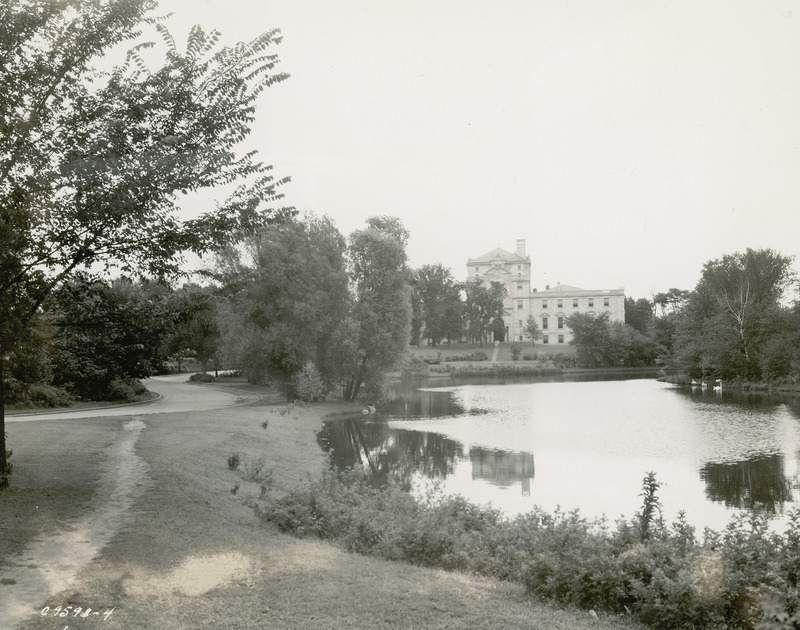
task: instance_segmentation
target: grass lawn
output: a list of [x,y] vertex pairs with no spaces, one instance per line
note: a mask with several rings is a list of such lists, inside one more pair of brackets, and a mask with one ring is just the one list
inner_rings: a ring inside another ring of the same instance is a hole
[[[285,493],[321,472],[328,462],[315,440],[323,418],[332,414],[359,413],[359,406],[325,402],[302,408],[269,403],[269,397],[260,404],[205,412],[142,415],[143,428],[135,450],[147,465],[145,490],[129,511],[111,542],[78,573],[75,582],[40,606],[77,606],[115,610],[107,621],[88,619],[55,619],[36,607],[20,626],[21,630],[88,629],[186,630],[196,628],[304,629],[309,628],[519,628],[597,630],[642,628],[627,619],[562,609],[531,599],[519,585],[353,555],[323,541],[291,538],[264,525],[253,512],[268,470],[272,493]],[[14,580],[15,557],[24,558],[23,549],[97,509],[98,471],[122,429],[123,419],[105,419],[18,422],[7,426],[15,467],[11,490],[0,492],[0,589]],[[231,470],[227,462],[236,453],[239,467]]]

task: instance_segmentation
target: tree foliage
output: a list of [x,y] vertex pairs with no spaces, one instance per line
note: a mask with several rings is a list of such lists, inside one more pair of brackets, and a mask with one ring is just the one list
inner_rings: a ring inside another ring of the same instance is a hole
[[535,316],[531,314],[528,316],[524,330],[524,334],[526,338],[530,339],[533,345],[536,341],[542,338],[543,333],[537,321]]
[[451,271],[440,264],[423,265],[415,271],[412,282],[413,300],[419,304],[417,308],[419,321],[424,325],[424,335],[432,346],[438,345],[442,340],[459,341],[463,332],[463,304],[461,298],[462,285],[453,278]]
[[647,333],[652,322],[654,313],[653,302],[645,298],[641,298],[637,300],[631,297],[626,297],[624,302],[625,318],[625,323],[629,325],[640,333],[645,334]]
[[220,354],[225,365],[244,369],[253,382],[274,380],[288,385],[294,374],[311,361],[329,381],[335,368],[327,355],[338,327],[347,316],[350,301],[346,263],[346,241],[330,219],[310,216],[301,219],[289,219],[271,225],[246,241],[243,248],[230,247],[218,260],[216,275],[221,282],[226,300],[219,306]]
[[675,356],[682,369],[694,378],[709,378],[757,380],[788,376],[798,337],[797,321],[783,303],[785,292],[797,279],[791,265],[793,259],[769,249],[759,250],[748,249],[743,253],[730,254],[708,262],[703,267],[701,278],[682,310],[676,337]]
[[[217,48],[218,33],[192,28],[185,50],[178,50],[162,24],[156,25],[168,47],[159,68],[150,71],[140,55],[145,43],[131,50],[126,64],[105,75],[93,66],[110,49],[139,35],[139,29],[156,5],[153,0],[7,0],[1,8],[0,51],[0,265],[0,372],[9,351],[30,328],[30,323],[47,296],[77,270],[115,267],[129,273],[167,274],[178,270],[181,251],[207,252],[235,234],[251,231],[268,221],[285,179],[275,179],[254,153],[239,155],[236,147],[249,132],[257,99],[262,90],[288,76],[276,71],[277,58],[270,50],[281,41],[278,31],[269,31],[250,42],[229,48]],[[222,184],[238,186],[215,210],[183,223],[176,216],[179,195]],[[0,412],[0,471],[4,466],[4,419]],[[8,481],[0,474],[0,487]]]
[[502,282],[492,281],[487,287],[481,279],[468,281],[465,286],[466,301],[464,309],[465,325],[467,337],[476,342],[481,343],[488,338],[496,322],[500,321],[501,328],[500,333],[504,333],[504,327],[501,322],[504,315],[504,301],[508,291]]
[[[352,317],[344,321],[337,334],[337,352],[341,362],[340,378],[346,400],[356,400],[364,383],[375,388],[388,371],[396,367],[404,354],[409,341],[412,314],[411,303],[410,273],[406,263],[406,246],[409,234],[398,218],[380,216],[368,218],[366,228],[353,232],[350,237],[349,254],[354,300]],[[356,334],[357,344],[345,338],[349,334]]]
[[173,293],[174,311],[174,325],[166,340],[166,352],[170,358],[177,361],[179,371],[183,358],[187,356],[195,357],[200,363],[204,372],[206,371],[208,362],[215,357],[219,346],[220,331],[217,320],[217,293],[213,287],[205,287],[192,283],[188,283]]
[[658,353],[658,348],[652,340],[629,325],[618,322],[611,322],[608,313],[597,315],[586,313],[576,313],[566,318],[565,323],[572,330],[573,338],[569,343],[575,347],[579,364],[585,367],[619,366],[634,367],[652,364]]
[[163,369],[165,339],[172,326],[174,313],[171,308],[169,291],[165,286],[149,283],[135,283],[124,277],[108,283],[80,274],[58,288],[49,301],[46,315],[54,331],[51,352],[53,384],[63,387],[79,398],[94,400],[114,399],[119,397],[119,383],[130,383],[135,379],[145,378]]

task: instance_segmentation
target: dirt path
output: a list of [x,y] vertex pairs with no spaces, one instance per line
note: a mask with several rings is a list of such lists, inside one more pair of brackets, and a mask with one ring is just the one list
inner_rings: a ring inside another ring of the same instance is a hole
[[63,528],[37,537],[18,553],[4,557],[3,586],[0,590],[0,609],[3,613],[3,627],[14,628],[45,600],[69,587],[76,579],[77,575],[119,531],[133,502],[143,492],[147,465],[135,452],[134,447],[141,431],[146,426],[138,418],[125,423],[119,437],[110,449],[109,457],[104,463],[94,502],[95,508],[86,512],[79,518],[64,524]]

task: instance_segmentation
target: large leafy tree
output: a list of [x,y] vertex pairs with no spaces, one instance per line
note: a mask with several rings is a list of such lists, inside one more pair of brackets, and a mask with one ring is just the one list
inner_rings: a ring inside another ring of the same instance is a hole
[[[712,376],[727,379],[740,378],[762,379],[762,366],[772,363],[769,372],[772,376],[783,361],[779,357],[785,352],[775,345],[778,338],[789,340],[786,335],[791,319],[783,303],[785,291],[797,281],[792,266],[792,258],[769,249],[756,250],[748,249],[743,253],[730,254],[708,262],[704,265],[701,278],[682,311],[675,349],[678,359],[684,370],[694,377]],[[771,360],[765,358],[765,351],[771,356]]]
[[430,265],[424,265],[415,272],[413,280],[413,288],[418,297],[421,320],[424,324],[424,335],[432,346],[439,344],[443,339],[458,340],[462,334],[463,318],[462,314],[463,304],[461,297],[462,285],[454,279],[450,270],[439,263]]
[[410,339],[412,312],[411,303],[410,272],[407,266],[406,246],[410,234],[396,217],[379,216],[368,218],[366,228],[353,232],[350,237],[349,250],[351,278],[355,297],[352,315],[340,324],[335,341],[344,398],[355,401],[364,384],[377,386],[386,373],[395,367],[405,352]]
[[126,382],[147,377],[161,369],[166,358],[163,352],[166,338],[172,328],[174,316],[168,287],[153,283],[137,283],[123,277],[109,282],[79,274],[58,288],[47,302],[48,308],[46,315],[55,332],[51,350],[54,384],[65,388],[78,397],[97,400],[120,398]]
[[624,303],[625,323],[644,335],[648,332],[654,316],[654,303],[644,297],[637,300],[631,297],[626,297]]
[[[112,48],[139,35],[138,29],[155,5],[155,0],[6,0],[0,8],[0,225],[0,410],[3,406],[2,377],[3,363],[30,329],[30,323],[47,296],[77,270],[116,267],[129,273],[167,274],[179,269],[181,251],[202,253],[219,245],[233,233],[247,232],[265,223],[270,213],[264,209],[281,196],[277,189],[284,180],[275,180],[252,152],[240,156],[236,145],[248,135],[259,92],[287,76],[275,70],[278,59],[269,50],[281,40],[277,31],[270,31],[245,44],[217,49],[218,34],[194,27],[184,50],[179,50],[162,24],[156,24],[164,39],[167,54],[159,67],[150,71],[140,56],[141,47],[132,49],[126,64],[105,75],[95,70],[96,62]],[[234,192],[214,210],[184,223],[175,216],[180,194],[226,183]],[[4,417],[0,411],[0,487],[7,486]]]
[[486,285],[479,279],[472,281],[468,281],[465,286],[466,301],[464,308],[465,328],[469,338],[480,343],[487,339],[495,324],[500,323],[498,333],[502,334],[504,330],[502,319],[504,315],[504,301],[508,291],[502,282],[493,281]]
[[652,364],[658,353],[658,347],[652,339],[642,334],[630,325],[619,322],[611,322],[608,313],[602,313],[598,315],[586,313],[576,313],[566,318],[566,323],[574,336],[570,342],[576,349],[577,358],[580,365],[587,367],[614,366],[627,366],[632,367]]
[[179,370],[184,356],[190,355],[198,359],[205,373],[209,361],[214,358],[218,350],[220,333],[217,321],[217,308],[216,291],[214,287],[202,286],[192,283],[188,283],[173,293],[172,299],[174,314],[174,322],[165,341],[165,351],[172,359],[177,361]]
[[228,298],[219,305],[220,355],[226,364],[244,369],[253,381],[275,380],[286,384],[310,360],[330,381],[334,367],[326,357],[334,332],[348,313],[349,299],[345,239],[329,218],[308,216],[303,220],[291,219],[275,223],[247,241],[243,248],[231,248],[218,258],[217,275]]

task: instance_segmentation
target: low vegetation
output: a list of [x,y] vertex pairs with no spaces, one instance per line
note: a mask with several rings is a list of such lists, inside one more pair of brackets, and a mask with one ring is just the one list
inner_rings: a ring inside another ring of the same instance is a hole
[[509,519],[490,507],[476,506],[457,496],[445,496],[435,491],[418,500],[394,485],[376,488],[359,472],[350,470],[339,474],[331,472],[288,495],[270,500],[259,512],[262,519],[293,535],[334,541],[350,551],[419,565],[472,573],[522,583],[533,594],[560,604],[634,617],[655,629],[688,628],[775,630],[800,627],[800,511],[791,514],[784,534],[770,533],[765,516],[756,514],[734,518],[722,533],[707,529],[700,538],[682,515],[668,527],[661,519],[657,494],[658,484],[651,472],[644,478],[642,509],[630,520],[619,520],[612,526],[607,521],[585,519],[577,511],[548,513],[538,509]]

